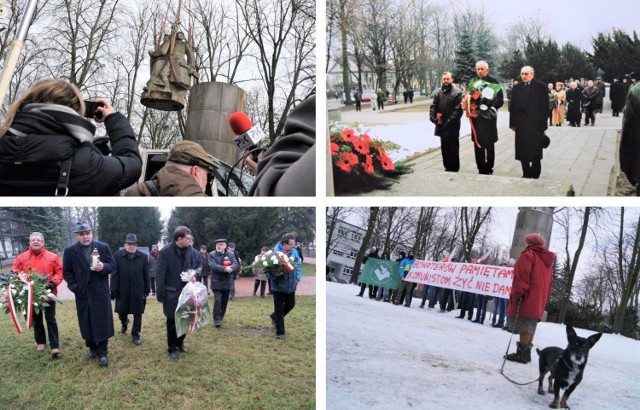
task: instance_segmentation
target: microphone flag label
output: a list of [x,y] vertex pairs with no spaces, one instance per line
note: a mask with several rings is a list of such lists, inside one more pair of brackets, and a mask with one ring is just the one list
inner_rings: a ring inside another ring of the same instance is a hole
[[366,263],[362,265],[363,267],[362,272],[358,280],[360,282],[380,286],[391,289],[397,289],[400,281],[399,272],[399,262],[384,259],[368,258]]

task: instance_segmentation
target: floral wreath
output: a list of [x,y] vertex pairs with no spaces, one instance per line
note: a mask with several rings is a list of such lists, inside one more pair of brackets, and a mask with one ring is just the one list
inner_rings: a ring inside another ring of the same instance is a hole
[[495,119],[497,116],[497,111],[492,105],[493,101],[502,88],[500,84],[492,83],[479,78],[470,81],[466,91],[463,97],[461,106],[466,116],[469,120],[472,132],[474,143],[478,148],[482,148],[478,140],[476,131],[472,119],[480,117],[486,119]]

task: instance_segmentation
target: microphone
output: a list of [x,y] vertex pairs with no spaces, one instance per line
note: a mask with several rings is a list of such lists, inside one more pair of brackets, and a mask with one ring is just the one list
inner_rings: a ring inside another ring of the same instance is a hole
[[263,145],[262,141],[268,137],[266,135],[259,126],[253,126],[252,122],[244,112],[235,112],[229,116],[229,124],[236,136],[233,141],[238,149],[251,149]]

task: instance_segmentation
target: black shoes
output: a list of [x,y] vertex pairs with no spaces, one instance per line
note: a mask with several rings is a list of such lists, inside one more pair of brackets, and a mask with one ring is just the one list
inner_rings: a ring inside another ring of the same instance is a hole
[[170,360],[175,361],[179,361],[179,357],[176,351],[172,351],[168,353]]
[[108,360],[107,356],[100,356],[99,359],[99,364],[104,367],[108,366]]
[[128,321],[126,322],[121,322],[121,327],[120,331],[123,335],[124,334],[127,332]]
[[142,344],[140,339],[139,338],[135,338],[132,340],[134,345],[139,346]]
[[281,334],[276,336],[277,338],[277,339],[281,340],[285,340],[285,336],[284,334]]
[[276,323],[274,318],[274,314],[273,313],[269,315],[271,319],[272,326],[275,327],[276,327]]
[[215,322],[215,326],[216,328],[220,328],[221,326],[221,322]]
[[475,323],[480,323],[480,320],[478,319],[476,319],[471,322]]
[[189,349],[185,347],[187,346],[181,345],[176,348],[182,353],[188,353],[189,351]]
[[95,350],[90,350],[88,354],[88,358],[90,359],[94,359],[98,358],[98,355]]

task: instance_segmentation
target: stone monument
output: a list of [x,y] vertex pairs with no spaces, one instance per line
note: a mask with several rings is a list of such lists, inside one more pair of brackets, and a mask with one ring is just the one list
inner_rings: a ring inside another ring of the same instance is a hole
[[519,207],[514,234],[510,251],[510,257],[516,260],[525,247],[523,239],[526,234],[531,233],[539,233],[545,240],[545,246],[549,248],[553,222],[553,215],[554,207]]

